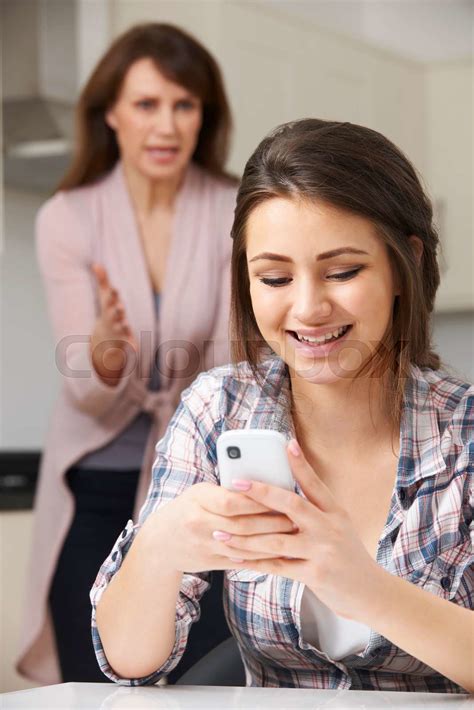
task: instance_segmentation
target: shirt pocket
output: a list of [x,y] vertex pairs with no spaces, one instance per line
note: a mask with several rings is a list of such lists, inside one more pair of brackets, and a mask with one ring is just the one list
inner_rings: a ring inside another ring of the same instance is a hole
[[442,552],[435,558],[431,564],[427,566],[422,575],[416,582],[426,591],[428,591],[442,598],[449,600],[454,599],[458,591],[463,576],[467,570],[474,562],[474,558],[469,538],[458,545],[447,549]]
[[248,569],[234,569],[226,571],[226,583],[228,587],[226,614],[229,625],[245,657],[246,653],[255,658],[263,656],[267,663],[279,655],[286,647],[284,640],[284,628],[282,624],[282,610],[279,606],[275,587],[276,581],[274,576]]

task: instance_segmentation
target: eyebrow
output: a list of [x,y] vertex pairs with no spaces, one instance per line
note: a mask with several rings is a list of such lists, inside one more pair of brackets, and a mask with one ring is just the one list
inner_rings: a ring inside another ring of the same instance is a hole
[[[134,100],[141,100],[145,99],[152,100],[160,100],[161,98],[159,95],[150,91],[140,90],[136,90],[132,95]],[[191,92],[187,91],[174,100],[178,101],[183,100],[192,100],[197,98]]]
[[[366,252],[354,247],[343,247],[325,252],[318,255],[316,259],[318,261],[334,258],[343,254],[370,255]],[[283,262],[292,262],[293,260],[289,257],[282,255],[269,252],[264,252],[253,257],[249,262],[250,263],[259,260],[269,260]]]

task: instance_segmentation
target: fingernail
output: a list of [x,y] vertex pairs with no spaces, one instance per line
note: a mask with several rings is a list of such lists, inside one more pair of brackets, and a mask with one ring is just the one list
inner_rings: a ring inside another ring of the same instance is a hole
[[298,457],[301,455],[301,450],[296,440],[297,439],[292,439],[288,445],[288,449],[293,456]]
[[238,489],[236,490],[247,491],[251,489],[252,483],[251,481],[240,479],[232,479],[232,484],[233,488]]
[[214,530],[212,534],[212,537],[217,540],[222,541],[226,541],[230,540],[232,536],[226,532],[218,530]]
[[238,563],[243,563],[244,561],[243,559],[230,557],[228,559],[233,562]]

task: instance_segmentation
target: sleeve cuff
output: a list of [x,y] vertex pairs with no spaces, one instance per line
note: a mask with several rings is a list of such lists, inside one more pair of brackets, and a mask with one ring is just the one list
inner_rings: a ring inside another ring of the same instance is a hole
[[185,650],[189,633],[190,626],[200,618],[200,608],[197,600],[202,596],[209,587],[209,583],[205,577],[191,574],[184,574],[177,603],[175,622],[175,642],[170,655],[164,664],[151,674],[140,678],[132,679],[123,678],[117,675],[109,664],[104,651],[96,623],[96,609],[103,593],[111,580],[118,570],[134,539],[139,527],[130,519],[116,542],[109,556],[102,566],[90,594],[92,606],[92,640],[98,663],[103,673],[110,679],[118,684],[130,686],[155,684],[164,676],[171,672],[178,664]]

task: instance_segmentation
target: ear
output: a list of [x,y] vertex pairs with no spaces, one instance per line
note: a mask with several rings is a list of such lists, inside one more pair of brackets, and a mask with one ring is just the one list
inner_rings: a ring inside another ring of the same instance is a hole
[[104,118],[106,123],[111,129],[115,131],[117,128],[117,122],[114,109],[110,108],[106,113]]
[[423,244],[420,238],[414,235],[409,237],[409,241],[414,252],[415,258],[417,262],[418,266],[420,266],[423,252]]

